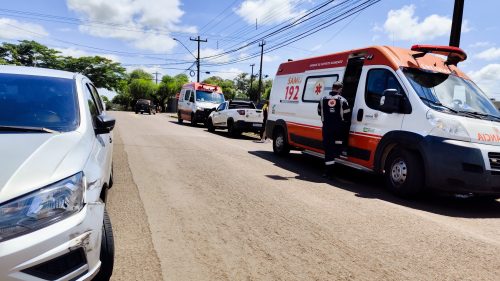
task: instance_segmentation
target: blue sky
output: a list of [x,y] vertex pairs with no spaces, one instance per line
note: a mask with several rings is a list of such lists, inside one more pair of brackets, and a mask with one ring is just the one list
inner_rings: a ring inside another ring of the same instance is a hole
[[[193,57],[173,37],[180,41],[196,54],[196,43],[188,39],[198,35],[209,42],[202,43],[201,57],[216,55],[243,45],[249,38],[277,25],[285,23],[297,18],[310,9],[324,2],[320,0],[214,0],[210,1],[180,0],[18,0],[4,1],[0,13],[0,41],[9,42],[25,39],[32,39],[57,49],[64,54],[73,56],[92,55],[102,55],[122,63],[129,69],[142,68],[150,72],[173,75],[183,72],[192,65]],[[448,45],[450,27],[454,0],[383,0],[355,15],[337,23],[311,36],[266,54],[264,58],[263,73],[273,77],[280,62],[290,59],[296,59],[372,45],[391,45],[408,48],[415,43]],[[497,15],[500,7],[500,1],[490,0],[474,1],[466,0],[461,47],[468,53],[469,59],[460,65],[489,95],[500,99],[500,20]],[[202,61],[202,72],[211,71],[210,75],[202,73],[202,78],[213,75],[230,78],[242,72],[250,72],[252,63],[256,64],[254,72],[258,71],[259,57],[233,64],[226,64],[232,60],[245,57],[260,50],[256,43],[241,50],[214,59]],[[279,38],[269,38],[265,47],[271,47],[278,42]],[[339,5],[346,0],[338,0],[329,5]]]

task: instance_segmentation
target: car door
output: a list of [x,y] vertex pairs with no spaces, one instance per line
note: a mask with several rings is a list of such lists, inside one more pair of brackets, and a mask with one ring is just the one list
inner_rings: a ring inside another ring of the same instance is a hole
[[224,126],[226,122],[227,118],[224,117],[225,114],[224,114],[227,107],[227,102],[223,102],[225,103],[221,103],[214,114],[213,119],[213,123],[217,126]]
[[368,66],[363,69],[362,77],[354,109],[351,126],[351,132],[349,140],[350,152],[352,152],[349,156],[350,160],[369,168],[373,168],[374,155],[377,147],[383,135],[390,131],[396,130],[400,130],[405,115],[401,113],[385,113],[380,111],[381,105],[380,106],[381,98],[385,90],[390,89],[396,89],[400,94],[407,96],[401,82],[390,67],[384,66]]
[[[94,151],[95,151],[95,155],[90,156],[95,157],[100,166],[104,178],[101,179],[108,182],[111,171],[112,154],[113,142],[112,133],[103,134],[95,135],[97,140]],[[106,114],[102,105],[101,100],[96,89],[90,81],[85,81],[84,89],[86,93],[85,92],[85,96],[91,113],[94,129],[95,127],[95,121],[98,115]]]

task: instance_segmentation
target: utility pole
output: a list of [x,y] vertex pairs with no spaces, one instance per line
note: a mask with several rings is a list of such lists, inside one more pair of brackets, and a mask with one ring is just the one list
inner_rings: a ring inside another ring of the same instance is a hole
[[459,47],[460,43],[460,40],[462,23],[464,4],[464,0],[455,0],[454,8],[450,38],[449,44],[450,46]]
[[200,42],[207,42],[207,39],[200,39],[200,37],[198,34],[197,38],[190,38],[190,41],[196,41],[198,44],[198,49],[196,62],[197,66],[197,82],[200,82]]
[[157,85],[158,83],[158,75],[160,74],[157,70],[155,73],[151,73],[155,75],[155,81]]
[[251,64],[250,67],[251,65],[251,72],[250,83],[249,96],[252,91],[253,79],[253,72],[255,64]]
[[259,74],[259,78],[258,95],[257,100],[261,101],[260,100],[262,93],[262,73],[263,55],[264,45],[266,44],[264,40],[262,40],[262,43],[259,43],[259,47],[261,47],[260,67]]

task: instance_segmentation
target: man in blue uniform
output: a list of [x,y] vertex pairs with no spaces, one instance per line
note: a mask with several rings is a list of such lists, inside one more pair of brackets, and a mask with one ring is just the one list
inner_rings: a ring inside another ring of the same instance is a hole
[[321,117],[323,123],[322,130],[323,144],[325,155],[325,170],[323,176],[326,177],[330,177],[333,171],[333,166],[335,163],[335,158],[339,158],[340,155],[344,147],[344,143],[347,139],[349,129],[348,127],[350,120],[350,109],[347,100],[341,96],[343,83],[337,80],[332,86],[332,90],[329,95],[321,98],[318,105],[318,113]]

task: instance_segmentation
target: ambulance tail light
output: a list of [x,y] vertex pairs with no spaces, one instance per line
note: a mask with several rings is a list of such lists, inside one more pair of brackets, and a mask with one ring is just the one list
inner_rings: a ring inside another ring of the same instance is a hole
[[460,62],[467,60],[467,55],[461,48],[450,46],[425,45],[413,45],[411,48],[412,51],[422,52],[422,54],[418,54],[412,55],[416,58],[420,57],[428,53],[431,53],[440,55],[447,56],[446,64],[451,65],[456,65]]
[[237,110],[238,114],[241,115],[245,115],[245,110]]

